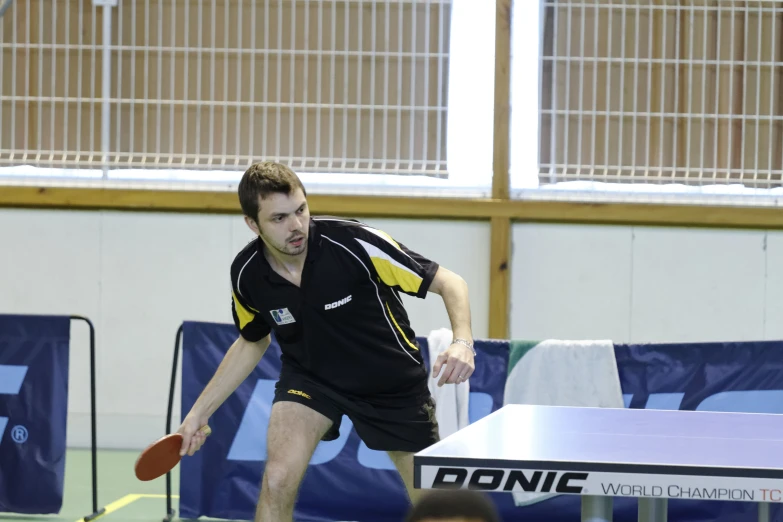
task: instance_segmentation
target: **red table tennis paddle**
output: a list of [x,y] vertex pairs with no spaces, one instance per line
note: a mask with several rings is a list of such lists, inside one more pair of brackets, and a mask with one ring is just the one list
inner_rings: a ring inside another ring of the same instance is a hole
[[[183,440],[182,434],[177,433],[164,436],[151,444],[141,452],[135,464],[135,473],[137,478],[142,481],[150,481],[164,475],[173,469],[181,461],[180,451]],[[208,437],[211,433],[209,426],[205,426],[200,429]]]

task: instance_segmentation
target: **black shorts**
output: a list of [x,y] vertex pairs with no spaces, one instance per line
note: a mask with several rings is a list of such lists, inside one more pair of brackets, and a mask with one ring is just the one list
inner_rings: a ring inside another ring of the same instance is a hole
[[343,414],[349,417],[362,441],[371,449],[382,451],[418,452],[437,442],[439,438],[434,402],[429,393],[421,394],[401,399],[392,406],[386,406],[364,400],[346,396],[298,373],[286,372],[277,381],[274,402],[287,401],[300,403],[318,412],[332,420],[333,424],[323,437],[323,441],[337,440]]

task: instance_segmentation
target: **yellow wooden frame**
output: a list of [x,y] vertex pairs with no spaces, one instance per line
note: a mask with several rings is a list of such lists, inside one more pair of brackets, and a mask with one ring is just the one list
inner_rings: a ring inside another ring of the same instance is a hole
[[[470,199],[437,197],[408,197],[349,195],[315,195],[308,196],[311,212],[319,214],[332,214],[348,216],[486,221],[498,218],[518,222],[658,226],[738,228],[755,229],[783,229],[783,207],[754,207],[644,203],[610,203],[524,200],[491,198]],[[67,209],[236,214],[241,212],[236,193],[232,191],[202,191],[55,187],[43,186],[0,186],[0,208]]]
[[[479,199],[428,197],[355,196],[345,195],[310,195],[308,199],[312,213],[357,217],[381,217],[423,219],[482,220],[491,222],[491,239],[489,285],[489,338],[508,339],[509,327],[511,224],[515,222],[734,228],[783,229],[783,209],[774,207],[711,206],[649,203],[606,203],[512,200],[509,195],[509,140],[510,32],[512,0],[496,0],[496,30],[493,170],[492,197]],[[237,214],[241,212],[236,193],[231,191],[125,189],[34,186],[0,186],[0,207],[12,208],[110,210],[162,212],[224,213]]]

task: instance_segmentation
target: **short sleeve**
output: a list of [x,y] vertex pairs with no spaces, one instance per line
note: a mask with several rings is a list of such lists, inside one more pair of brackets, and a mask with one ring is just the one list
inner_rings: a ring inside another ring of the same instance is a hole
[[392,288],[416,297],[425,298],[434,277],[439,267],[438,263],[410,249],[383,231],[364,225],[352,227],[354,233],[354,238],[370,263],[370,268],[379,281]]
[[232,314],[234,323],[243,338],[250,342],[255,342],[259,341],[271,333],[271,329],[268,324],[264,322],[258,311],[253,309],[246,301],[238,296],[236,291],[232,290]]

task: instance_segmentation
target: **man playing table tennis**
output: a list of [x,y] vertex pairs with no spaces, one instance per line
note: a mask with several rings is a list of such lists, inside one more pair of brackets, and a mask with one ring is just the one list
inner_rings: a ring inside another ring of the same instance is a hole
[[198,430],[256,367],[270,343],[270,334],[273,330],[282,352],[282,369],[276,389],[267,436],[267,459],[255,519],[267,522],[291,521],[298,488],[318,442],[337,439],[342,415],[348,416],[368,448],[387,452],[399,472],[413,503],[419,496],[413,485],[413,454],[438,441],[438,428],[423,359],[399,295],[400,291],[424,299],[429,291],[442,297],[450,319],[455,341],[433,363],[432,373],[439,386],[464,382],[473,373],[474,363],[467,284],[459,276],[405,247],[382,231],[354,220],[310,216],[304,187],[295,173],[281,163],[261,162],[248,167],[237,190],[246,223],[258,237],[237,254],[231,268],[233,320],[241,334],[232,346],[178,430],[184,437],[181,454],[193,455],[206,440]]

